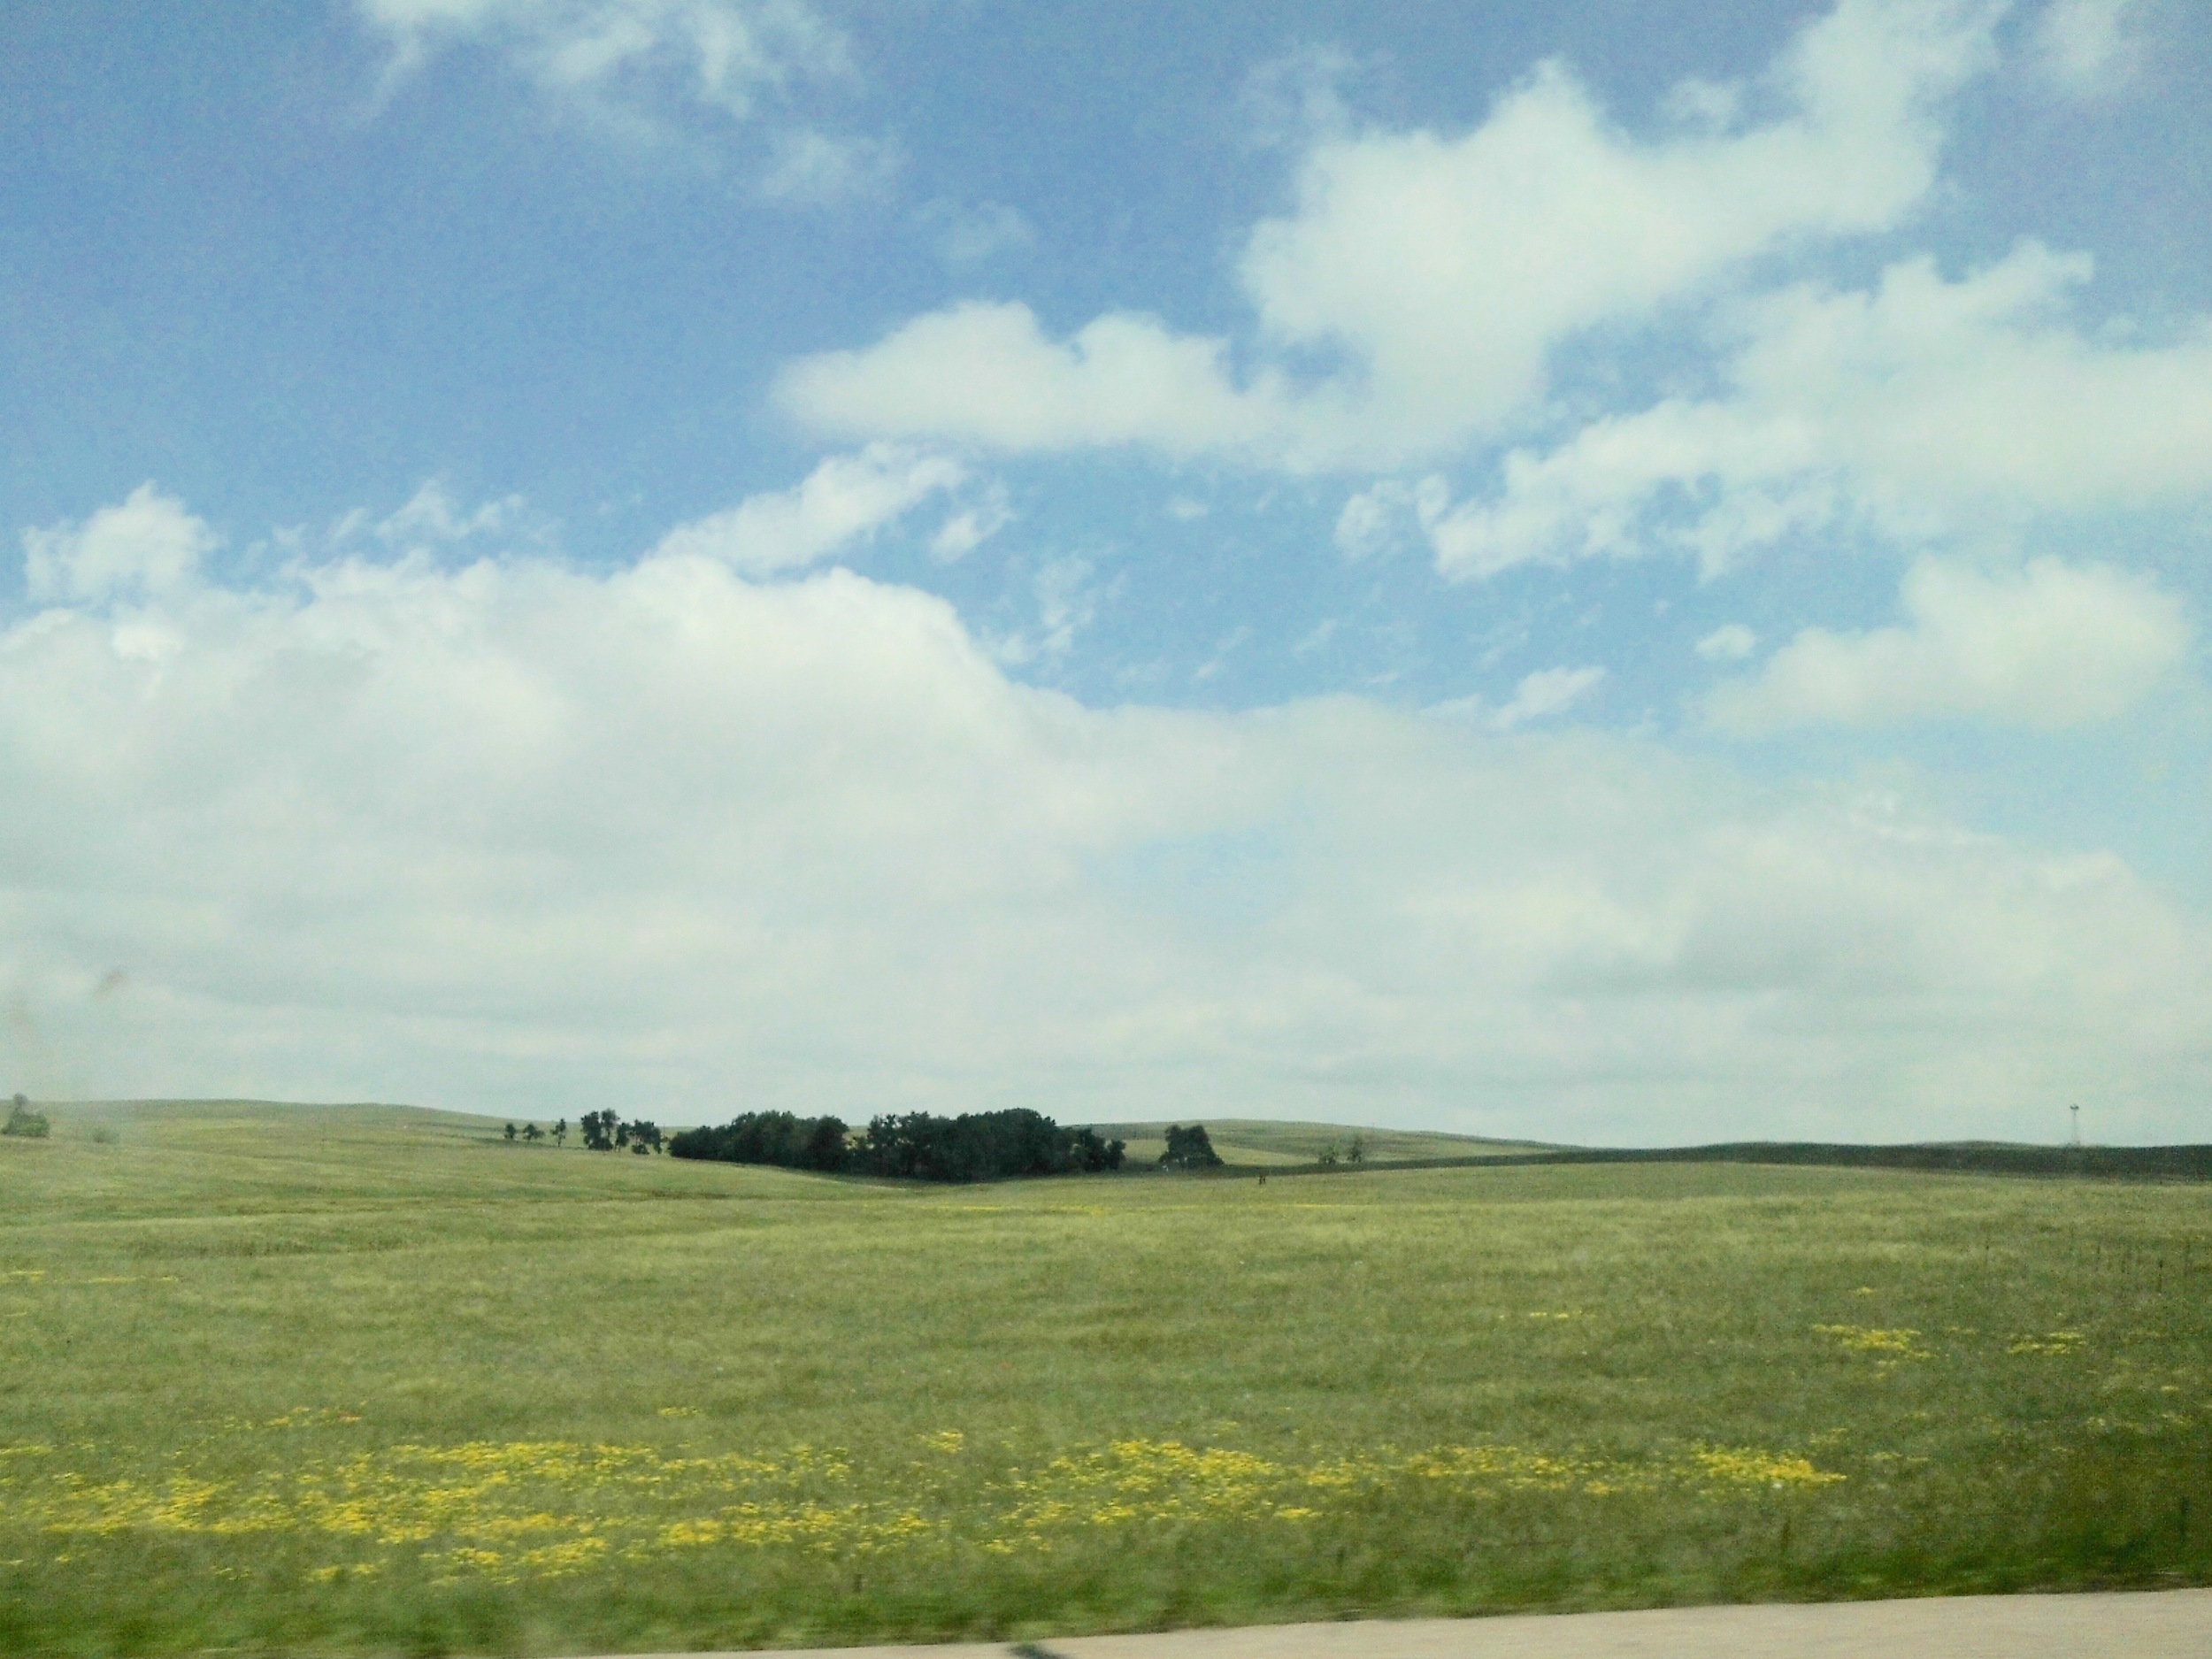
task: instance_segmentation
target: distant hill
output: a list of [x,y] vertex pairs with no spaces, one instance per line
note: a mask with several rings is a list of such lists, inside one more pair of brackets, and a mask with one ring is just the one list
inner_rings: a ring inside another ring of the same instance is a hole
[[385,1102],[299,1102],[243,1099],[149,1099],[57,1102],[50,1104],[60,1120],[123,1126],[133,1124],[279,1121],[296,1122],[301,1114],[323,1114],[334,1125],[341,1122],[363,1127],[435,1129],[448,1132],[496,1131],[508,1120],[502,1117]]
[[1313,1164],[1333,1145],[1341,1156],[1356,1136],[1363,1141],[1365,1159],[1379,1163],[1474,1156],[1519,1156],[1558,1149],[1540,1143],[1428,1132],[1290,1121],[1193,1117],[1179,1119],[1090,1125],[1100,1136],[1125,1140],[1132,1164],[1155,1161],[1164,1148],[1164,1131],[1170,1123],[1204,1123],[1215,1149],[1227,1164],[1270,1167]]

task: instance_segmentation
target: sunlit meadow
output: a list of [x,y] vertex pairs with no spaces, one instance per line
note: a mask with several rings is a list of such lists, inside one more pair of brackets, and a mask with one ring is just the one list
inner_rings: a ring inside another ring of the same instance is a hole
[[1087,1631],[1339,1616],[2212,1580],[2212,1192],[2205,1188],[1727,1166],[1544,1167],[1207,1179],[1137,1175],[927,1190],[503,1142],[485,1123],[396,1109],[57,1109],[51,1141],[0,1143],[6,1253],[0,1263],[0,1646],[12,1652],[568,1652]]

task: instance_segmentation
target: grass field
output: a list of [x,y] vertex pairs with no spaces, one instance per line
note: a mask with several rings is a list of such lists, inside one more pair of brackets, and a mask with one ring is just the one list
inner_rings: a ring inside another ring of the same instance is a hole
[[1090,1631],[1323,1617],[2212,1580],[2212,1188],[1718,1165],[1445,1170],[1223,1181],[1142,1174],[924,1191],[726,1166],[496,1145],[481,1122],[396,1110],[234,1107],[113,1110],[104,1145],[88,1112],[58,1108],[50,1141],[0,1141],[0,1648],[13,1653],[569,1652]]

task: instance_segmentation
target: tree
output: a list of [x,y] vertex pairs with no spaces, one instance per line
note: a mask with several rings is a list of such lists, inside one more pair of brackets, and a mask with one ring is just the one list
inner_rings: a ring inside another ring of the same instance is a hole
[[525,1125],[522,1133],[522,1137],[525,1141],[534,1143],[544,1138],[544,1132],[534,1122]]
[[834,1172],[843,1169],[847,1157],[847,1125],[833,1116],[826,1116],[816,1120],[805,1141],[803,1156],[806,1167],[825,1172]]
[[26,1095],[19,1092],[12,1096],[10,1113],[4,1125],[0,1125],[0,1134],[26,1138],[47,1138],[50,1133],[50,1124],[46,1115],[30,1110],[30,1102]]
[[511,1121],[504,1125],[504,1139],[511,1143],[515,1142],[518,1138],[518,1126]]
[[1363,1163],[1366,1153],[1366,1144],[1362,1134],[1355,1133],[1350,1140],[1346,1154],[1348,1161],[1354,1164]]
[[567,1121],[565,1117],[557,1120],[552,1133],[557,1148],[564,1147],[568,1132]]
[[1219,1167],[1223,1163],[1212,1148],[1206,1129],[1201,1125],[1194,1125],[1187,1129],[1172,1125],[1166,1130],[1166,1147],[1159,1161],[1161,1168],[1182,1170]]
[[616,1133],[618,1125],[616,1114],[609,1110],[584,1113],[580,1119],[580,1129],[586,1149],[603,1151],[613,1150],[617,1145]]

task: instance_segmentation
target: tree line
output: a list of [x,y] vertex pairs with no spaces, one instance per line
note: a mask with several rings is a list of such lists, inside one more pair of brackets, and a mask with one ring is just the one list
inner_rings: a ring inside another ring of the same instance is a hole
[[[647,1155],[665,1152],[680,1158],[767,1165],[803,1171],[958,1183],[1027,1176],[1104,1172],[1124,1168],[1127,1143],[1102,1138],[1090,1127],[1064,1127],[1035,1110],[1018,1109],[947,1118],[924,1112],[878,1116],[856,1133],[834,1115],[804,1118],[786,1111],[744,1112],[725,1125],[682,1130],[667,1136],[650,1120],[623,1121],[611,1109],[582,1114],[578,1127],[586,1149]],[[1222,1165],[1202,1125],[1169,1126],[1159,1168],[1196,1171]],[[565,1145],[570,1128],[565,1118],[548,1133],[534,1124],[504,1125],[506,1141],[531,1143],[549,1138],[557,1147]]]
[[[667,1148],[664,1133],[650,1120],[625,1121],[611,1110],[583,1113],[578,1125],[585,1148],[600,1151],[628,1150],[638,1155],[659,1154]],[[565,1146],[570,1129],[565,1118],[557,1121],[549,1133],[533,1122],[518,1126],[513,1121],[504,1125],[503,1138],[508,1142],[534,1143],[549,1137],[557,1147]]]
[[1019,1108],[949,1118],[924,1112],[877,1116],[856,1134],[834,1116],[804,1118],[780,1111],[742,1113],[725,1125],[680,1131],[669,1140],[668,1149],[676,1157],[773,1165],[801,1170],[946,1182],[967,1182],[1024,1176],[1118,1171],[1125,1162],[1125,1142],[1102,1140],[1088,1127],[1065,1128],[1033,1110]]

